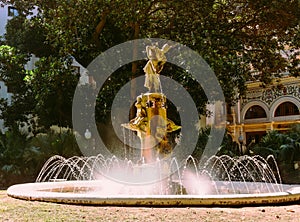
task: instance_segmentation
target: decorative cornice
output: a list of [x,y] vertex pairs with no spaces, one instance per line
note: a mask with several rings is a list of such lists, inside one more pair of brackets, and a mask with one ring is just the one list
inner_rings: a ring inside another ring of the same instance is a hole
[[290,96],[298,98],[300,98],[300,86],[298,85],[287,85],[289,86],[284,86],[281,88],[273,88],[265,89],[262,93],[261,100],[263,101],[270,106],[273,102],[273,101],[282,96]]
[[269,108],[273,102],[277,99],[283,96],[287,96],[294,97],[298,99],[300,98],[300,80],[299,78],[291,77],[287,77],[285,78],[281,78],[279,83],[277,86],[275,85],[270,86],[266,88],[261,87],[261,83],[259,82],[251,83],[247,84],[247,88],[246,94],[242,99],[242,107],[243,107],[248,103],[252,101],[259,101],[257,100],[264,102]]

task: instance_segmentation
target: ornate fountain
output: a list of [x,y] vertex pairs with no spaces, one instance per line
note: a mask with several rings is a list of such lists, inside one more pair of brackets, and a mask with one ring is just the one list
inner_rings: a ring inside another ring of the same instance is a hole
[[14,185],[7,190],[9,196],[21,199],[65,203],[93,205],[119,206],[231,206],[276,204],[300,201],[300,187],[296,185],[282,185],[278,172],[269,166],[269,162],[276,166],[272,157],[266,160],[259,156],[232,158],[228,156],[211,156],[203,163],[198,163],[190,156],[185,159],[183,163],[179,164],[176,158],[172,156],[172,148],[167,134],[182,129],[167,117],[167,98],[163,93],[159,76],[167,60],[165,54],[170,48],[166,43],[161,49],[156,45],[147,46],[146,51],[149,60],[144,68],[146,77],[144,85],[148,88],[148,92],[142,94],[137,97],[135,102],[136,116],[127,123],[121,125],[137,134],[141,142],[141,149],[140,156],[143,163],[135,163],[129,159],[121,160],[115,157],[106,157],[101,154],[87,157],[74,157],[67,159],[60,156],[53,156],[44,165],[35,183]]

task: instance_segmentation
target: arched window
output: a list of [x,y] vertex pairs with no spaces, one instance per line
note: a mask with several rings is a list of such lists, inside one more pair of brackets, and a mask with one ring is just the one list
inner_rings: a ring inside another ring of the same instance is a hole
[[294,103],[290,102],[285,102],[281,104],[277,107],[277,108],[275,112],[275,117],[280,116],[298,115],[299,115],[299,110],[298,108]]
[[264,109],[261,106],[257,105],[253,105],[255,106],[251,106],[247,111],[245,115],[245,119],[249,119],[262,118],[266,118],[266,113]]

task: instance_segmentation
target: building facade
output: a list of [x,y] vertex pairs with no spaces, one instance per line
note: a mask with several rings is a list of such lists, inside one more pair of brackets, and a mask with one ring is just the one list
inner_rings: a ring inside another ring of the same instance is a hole
[[246,145],[257,142],[270,130],[285,131],[289,129],[291,124],[300,123],[300,78],[290,77],[286,76],[277,80],[275,79],[273,84],[267,87],[262,87],[261,82],[252,82],[247,84],[247,90],[245,96],[239,100],[235,106],[230,108],[228,115],[227,128],[229,132],[235,141]]

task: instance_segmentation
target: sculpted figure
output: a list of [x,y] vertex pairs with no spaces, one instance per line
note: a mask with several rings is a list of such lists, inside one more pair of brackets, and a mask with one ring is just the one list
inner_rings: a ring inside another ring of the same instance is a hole
[[135,129],[140,130],[145,132],[146,130],[147,120],[146,103],[142,100],[142,96],[141,95],[137,97],[137,101],[135,104],[137,110],[136,113],[136,117],[130,121],[130,125],[132,129]]
[[166,44],[161,49],[154,45],[146,47],[147,56],[149,60],[143,69],[145,73],[146,77],[145,78],[145,82],[144,86],[148,88],[150,93],[151,92],[157,92],[160,88],[160,82],[159,75],[163,68],[163,67],[167,60],[165,54],[170,48],[170,46]]

